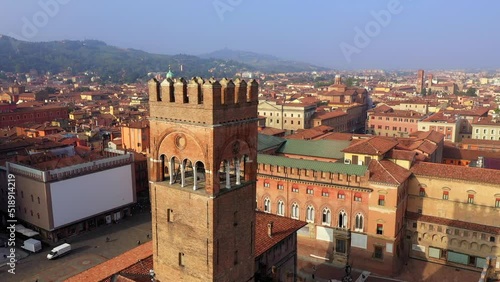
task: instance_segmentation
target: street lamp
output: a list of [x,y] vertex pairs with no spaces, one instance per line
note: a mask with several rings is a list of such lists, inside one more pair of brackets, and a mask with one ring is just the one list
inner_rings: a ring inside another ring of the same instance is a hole
[[341,281],[344,282],[352,282],[353,280],[351,276],[351,267],[347,261],[345,268],[345,273],[347,274],[343,277]]

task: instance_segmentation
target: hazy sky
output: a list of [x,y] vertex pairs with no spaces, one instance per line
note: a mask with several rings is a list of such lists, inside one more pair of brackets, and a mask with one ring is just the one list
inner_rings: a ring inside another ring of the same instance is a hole
[[437,1],[433,0],[386,0],[382,1],[328,0],[273,0],[180,0],[176,1],[100,0],[39,0],[35,1],[1,0],[0,33],[31,41],[98,39],[119,47],[140,49],[150,52],[166,54],[198,54],[210,52],[224,47],[273,55],[283,58],[303,61],[339,69],[462,68],[500,68],[500,1],[478,0]]

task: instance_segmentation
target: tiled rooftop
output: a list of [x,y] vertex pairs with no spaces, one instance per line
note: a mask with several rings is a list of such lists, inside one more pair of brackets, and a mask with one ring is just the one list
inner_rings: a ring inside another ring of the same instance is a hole
[[367,139],[354,143],[350,146],[341,151],[347,153],[366,154],[373,155],[383,155],[395,147],[399,143],[395,140],[392,140],[387,138],[374,137]]
[[[307,224],[306,222],[262,212],[256,212],[256,224],[255,231],[256,229],[255,240],[255,257],[258,257],[278,243],[292,234]],[[268,236],[267,230],[267,226],[269,222],[273,222],[272,233],[271,237]]]
[[497,170],[481,168],[459,166],[443,164],[432,163],[422,162],[418,162],[410,169],[415,175],[419,175],[444,179],[453,179],[476,182],[477,183],[488,183],[498,185],[500,184],[500,174]]
[[396,185],[400,185],[402,183],[411,175],[410,171],[390,161],[386,160],[376,161],[378,160],[372,160],[369,165],[368,169],[370,172],[370,181],[380,183],[384,183]]
[[[66,280],[66,282],[78,282],[101,281],[106,281],[114,275],[128,268],[132,272],[139,272],[140,269],[144,269],[144,267],[140,266],[141,263],[146,264],[147,259],[152,256],[152,242],[151,241],[141,245],[118,256],[85,271]],[[138,275],[142,273],[134,273]],[[125,282],[129,280],[121,280]],[[151,260],[151,266],[152,264],[152,258]],[[135,265],[139,264],[139,266]]]

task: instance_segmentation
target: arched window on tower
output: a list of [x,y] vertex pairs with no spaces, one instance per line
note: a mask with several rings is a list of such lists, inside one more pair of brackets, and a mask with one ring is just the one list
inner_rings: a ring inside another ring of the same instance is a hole
[[279,201],[278,202],[277,215],[284,216],[285,212],[284,208],[285,208],[284,202],[281,200]]
[[295,219],[299,219],[299,205],[297,203],[293,203],[292,205],[291,218]]
[[162,179],[161,177],[162,182],[163,181],[167,180],[169,178],[169,174],[168,165],[166,161],[166,157],[163,153],[160,157],[161,165],[161,171],[160,171]]
[[307,207],[306,216],[306,221],[310,223],[314,223],[314,207],[310,205]]
[[363,232],[364,226],[364,218],[362,214],[361,213],[357,213],[355,219],[355,231],[358,232]]
[[193,184],[193,190],[197,190],[198,188],[202,188],[205,186],[206,180],[205,167],[203,162],[199,161],[195,163],[195,167],[194,168],[195,174],[193,178],[194,183]]
[[271,212],[271,202],[269,198],[265,198],[264,201],[264,212],[269,213]]
[[343,209],[339,214],[338,227],[344,229],[346,229],[348,225],[347,224],[347,215],[345,211]]
[[331,225],[331,212],[329,208],[324,208],[322,214],[322,225],[326,225],[329,226]]
[[177,157],[173,156],[170,160],[169,165],[169,170],[168,168],[169,174],[169,180],[170,184],[179,183],[181,182],[182,171],[181,170],[181,162]]

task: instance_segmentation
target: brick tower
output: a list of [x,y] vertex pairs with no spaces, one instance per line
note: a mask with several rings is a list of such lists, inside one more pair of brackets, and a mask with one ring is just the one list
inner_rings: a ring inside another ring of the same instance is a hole
[[417,77],[417,79],[416,90],[419,95],[421,93],[423,88],[424,88],[424,70],[418,70]]
[[251,281],[254,275],[254,234],[256,199],[255,187],[257,162],[257,105],[258,85],[256,81],[230,80],[224,79],[220,80],[196,78],[190,80],[166,78],[161,84],[155,79],[149,80],[151,146],[150,159],[150,190],[152,209],[154,268],[157,281]]

